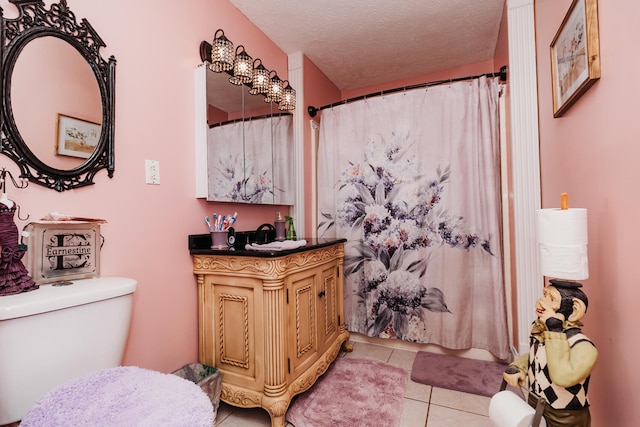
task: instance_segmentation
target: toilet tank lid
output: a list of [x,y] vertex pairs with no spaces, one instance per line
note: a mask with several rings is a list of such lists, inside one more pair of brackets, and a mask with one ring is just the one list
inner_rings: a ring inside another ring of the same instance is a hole
[[133,279],[124,277],[101,277],[88,279],[73,280],[71,285],[64,286],[42,285],[36,290],[14,295],[0,297],[0,321],[43,313],[113,298],[133,293],[137,287],[137,281]]

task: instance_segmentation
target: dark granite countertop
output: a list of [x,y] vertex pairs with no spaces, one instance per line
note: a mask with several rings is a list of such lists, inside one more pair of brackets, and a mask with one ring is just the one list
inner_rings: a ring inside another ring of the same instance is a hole
[[255,250],[248,250],[237,248],[221,249],[211,249],[211,234],[198,234],[196,235],[189,235],[188,246],[191,255],[205,255],[228,256],[265,257],[277,257],[310,250],[326,247],[340,243],[344,243],[348,240],[344,238],[306,238],[297,240],[306,240],[306,245],[295,249],[287,250],[275,250],[271,251]]

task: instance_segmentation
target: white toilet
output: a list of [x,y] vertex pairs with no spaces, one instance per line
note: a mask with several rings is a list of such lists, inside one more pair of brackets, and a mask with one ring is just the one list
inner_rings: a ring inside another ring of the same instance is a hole
[[44,394],[67,381],[97,370],[118,366],[121,364],[130,324],[133,298],[138,283],[133,279],[118,277],[101,277],[93,279],[74,280],[72,284],[65,286],[43,285],[37,290],[16,295],[0,297],[0,425],[19,421]]

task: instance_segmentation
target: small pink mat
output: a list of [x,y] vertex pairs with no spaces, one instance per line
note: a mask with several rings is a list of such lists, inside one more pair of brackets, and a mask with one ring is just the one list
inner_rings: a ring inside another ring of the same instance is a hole
[[58,427],[81,426],[102,427],[125,426],[148,427],[211,427],[214,421],[213,408],[208,396],[194,383],[174,375],[157,372],[136,367],[117,367],[94,372],[66,383],[54,389],[40,399],[22,420],[21,427]]
[[496,362],[478,360],[454,356],[418,351],[411,372],[411,379],[416,382],[442,388],[490,397],[499,392],[502,381],[502,374],[508,365]]

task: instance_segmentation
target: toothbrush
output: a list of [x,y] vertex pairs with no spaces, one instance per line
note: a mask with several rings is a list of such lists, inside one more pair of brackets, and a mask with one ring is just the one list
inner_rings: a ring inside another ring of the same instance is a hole
[[210,231],[214,231],[214,228],[210,220],[209,216],[205,216],[205,222],[208,224],[209,228]]
[[223,226],[224,229],[226,229],[231,226],[233,217],[231,214],[228,214],[225,219]]
[[228,215],[227,220],[227,228],[234,224],[236,222],[237,212],[233,212],[235,213],[232,215]]

